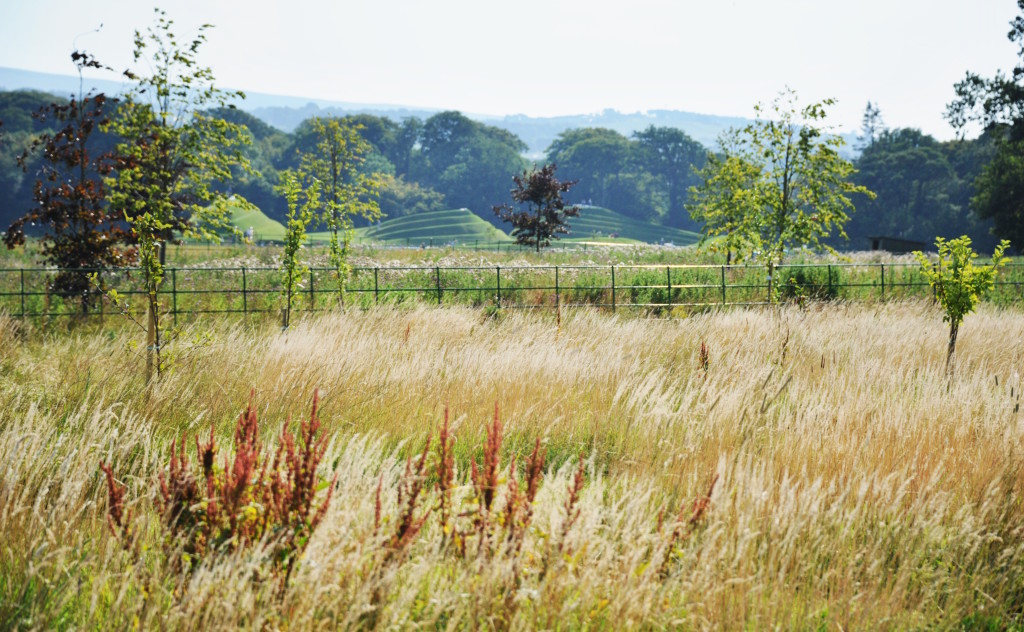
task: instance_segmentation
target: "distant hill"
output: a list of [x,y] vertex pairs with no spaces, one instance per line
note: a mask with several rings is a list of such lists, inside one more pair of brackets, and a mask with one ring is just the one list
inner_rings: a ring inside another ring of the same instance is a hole
[[[679,128],[708,148],[716,147],[718,135],[727,128],[747,125],[749,119],[671,110],[654,110],[647,112],[624,113],[607,109],[600,113],[547,117],[532,117],[520,114],[504,116],[482,115],[465,112],[466,116],[513,132],[528,145],[528,157],[538,160],[557,135],[566,130],[581,127],[607,127],[628,136],[651,125]],[[235,105],[283,131],[292,132],[302,121],[314,116],[339,116],[362,113],[387,117],[397,121],[409,117],[428,118],[441,110],[382,104],[365,104],[247,92],[247,98]],[[0,90],[33,89],[65,96],[78,92],[79,77],[0,67]],[[86,78],[85,87],[113,94],[121,92],[125,86],[120,81]],[[853,155],[852,143],[856,134],[846,134],[848,154]]]

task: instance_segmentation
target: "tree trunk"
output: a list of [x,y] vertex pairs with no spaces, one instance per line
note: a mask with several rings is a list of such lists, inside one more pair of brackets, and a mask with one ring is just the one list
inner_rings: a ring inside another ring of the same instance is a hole
[[950,328],[950,332],[947,350],[946,365],[946,369],[947,373],[951,374],[953,369],[953,358],[955,351],[955,347],[958,334],[959,324],[951,323]]
[[[159,312],[158,287],[155,281],[149,280],[147,290],[148,316],[147,336],[146,369],[147,382],[153,381],[154,373],[159,380],[161,373],[160,361],[161,339],[159,328]],[[165,241],[159,241],[155,243],[159,251],[160,269],[163,270],[166,257]]]
[[152,296],[148,296],[148,319],[146,350],[146,376],[147,382],[151,382],[154,374],[154,356],[156,356],[156,363],[158,366],[159,360],[157,352],[158,347],[157,338],[157,327],[156,302]]

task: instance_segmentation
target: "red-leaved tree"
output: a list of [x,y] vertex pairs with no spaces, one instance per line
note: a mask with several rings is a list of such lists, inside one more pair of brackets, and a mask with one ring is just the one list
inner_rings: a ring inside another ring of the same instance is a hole
[[[40,135],[19,159],[19,164],[25,169],[31,155],[41,151],[43,162],[33,190],[34,205],[27,213],[13,222],[4,236],[4,242],[10,250],[26,242],[26,228],[40,230],[42,262],[58,267],[58,271],[49,284],[50,291],[63,297],[78,300],[83,314],[99,298],[100,290],[89,280],[90,273],[129,264],[134,260],[135,252],[121,218],[111,212],[105,200],[106,195],[103,179],[112,172],[114,161],[111,151],[96,151],[100,140],[96,134],[106,119],[107,100],[104,94],[81,91],[65,103],[51,103],[33,115],[41,121],[53,120],[57,130]],[[85,52],[75,51],[70,55],[80,74],[84,68],[105,68]]]
[[566,205],[562,198],[562,194],[568,191],[575,185],[577,181],[560,181],[555,176],[556,165],[552,163],[537,169],[526,171],[520,176],[513,176],[516,187],[510,191],[517,208],[505,204],[493,206],[493,210],[501,219],[513,225],[512,235],[520,244],[535,247],[537,251],[549,245],[552,238],[557,239],[560,234],[568,234],[569,230],[568,218],[579,216],[579,207]]

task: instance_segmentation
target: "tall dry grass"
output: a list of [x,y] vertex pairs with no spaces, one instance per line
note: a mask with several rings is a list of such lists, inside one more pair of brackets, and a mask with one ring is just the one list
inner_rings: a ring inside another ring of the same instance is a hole
[[[1024,313],[986,307],[965,322],[952,380],[944,372],[944,326],[936,308],[924,302],[716,313],[672,321],[619,318],[591,311],[564,314],[559,328],[548,314],[509,313],[492,320],[473,310],[385,310],[333,315],[298,322],[284,335],[270,326],[214,323],[210,343],[182,350],[168,379],[151,388],[141,382],[141,361],[126,348],[126,332],[106,330],[54,335],[0,319],[0,617],[3,627],[370,627],[619,628],[623,627],[946,628],[1021,625],[1024,611],[1024,424],[1019,407],[1024,351]],[[321,389],[321,418],[330,439],[320,475],[339,478],[331,504],[284,593],[264,577],[259,555],[238,553],[183,574],[166,558],[152,490],[172,437],[215,427],[225,441],[252,387],[265,437],[274,437],[289,413],[301,418],[315,389]],[[468,461],[478,457],[496,402],[505,426],[505,458],[526,456],[539,436],[548,450],[548,468],[520,555],[453,556],[433,515],[399,562],[381,566],[373,527],[378,484],[385,527],[397,519],[404,458],[418,451],[449,405],[455,438],[456,504],[472,503]],[[113,463],[134,515],[138,551],[126,551],[108,529],[100,460]],[[703,494],[714,475],[720,477],[701,525],[669,547],[673,518]],[[562,553],[551,555],[566,520],[565,505],[580,451],[586,460],[586,482]],[[700,343],[708,348],[706,378]]]

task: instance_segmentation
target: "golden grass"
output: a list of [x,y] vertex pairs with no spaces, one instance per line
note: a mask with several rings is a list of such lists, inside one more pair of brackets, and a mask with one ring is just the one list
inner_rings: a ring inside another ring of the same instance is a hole
[[[952,380],[944,374],[945,327],[936,308],[923,302],[714,313],[673,321],[619,318],[589,310],[564,314],[559,330],[550,314],[508,313],[491,320],[477,310],[423,308],[334,314],[298,322],[285,334],[268,325],[209,322],[213,342],[191,351],[181,347],[173,372],[152,390],[141,383],[141,361],[126,349],[128,332],[111,330],[55,335],[0,322],[0,627],[281,627],[468,627],[899,628],[1021,625],[1024,610],[1024,420],[1019,409],[1024,350],[1024,313],[985,307],[964,323]],[[265,438],[274,435],[287,415],[304,416],[314,389],[321,389],[321,417],[331,438],[322,475],[340,474],[331,506],[283,598],[266,582],[252,581],[258,559],[233,555],[183,578],[163,559],[151,488],[172,437],[215,425],[224,439],[253,387]],[[394,519],[403,456],[417,450],[451,406],[462,502],[468,497],[467,462],[476,455],[496,401],[507,430],[506,454],[527,454],[535,436],[547,442],[550,469],[537,499],[534,524],[525,541],[523,583],[509,589],[512,558],[456,559],[441,548],[440,526],[429,520],[402,565],[372,570],[374,491],[382,479],[384,514]],[[110,460],[126,485],[146,554],[124,553],[105,526],[106,499],[98,464]],[[720,475],[705,522],[675,553],[666,577],[650,565],[667,540],[657,521],[703,494],[713,474]],[[588,482],[563,556],[550,557],[578,452],[586,454]],[[711,354],[706,381],[698,357],[702,340]]]

